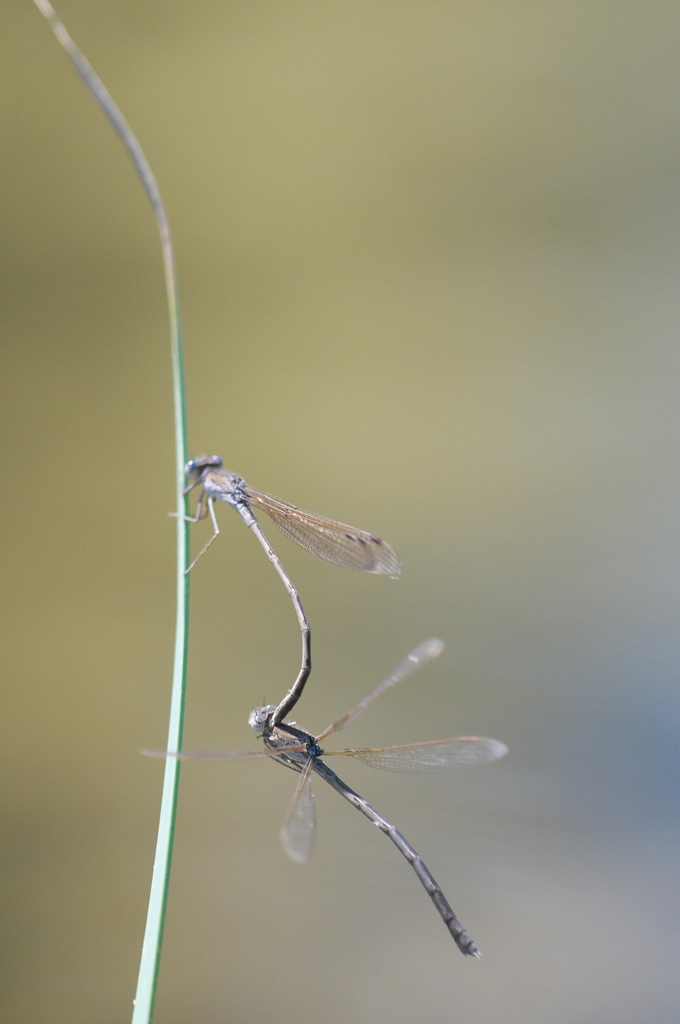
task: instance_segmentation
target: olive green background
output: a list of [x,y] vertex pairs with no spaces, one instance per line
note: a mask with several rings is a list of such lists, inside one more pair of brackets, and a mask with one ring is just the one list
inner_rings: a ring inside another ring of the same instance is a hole
[[[158,1024],[400,1022],[502,1024],[669,1024],[678,1020],[678,855],[680,508],[680,7],[662,2],[183,2],[61,2],[59,11],[142,140],[165,197],[177,247],[185,329],[191,454],[214,451],[254,486],[386,537],[403,559],[400,581],[364,576],[320,562],[268,530],[301,593],[314,630],[314,672],[297,720],[316,731],[361,698],[423,637],[442,636],[447,652],[346,730],[343,743],[377,745],[476,732],[508,742],[510,757],[490,767],[441,775],[390,775],[343,762],[343,776],[403,831],[419,850],[485,956],[479,963],[462,959],[411,871],[390,843],[332,792],[317,785],[319,840],[305,869],[287,862],[276,838],[295,778],[268,763],[188,764],[182,774],[177,840],[156,1017]],[[0,15],[2,369],[2,830],[2,1021],[107,1024],[130,1019],[155,840],[163,764],[140,758],[138,748],[165,746],[174,622],[173,450],[168,340],[160,255],[151,214],[122,148],[29,0],[13,0]],[[187,747],[251,747],[250,708],[282,697],[299,667],[299,629],[284,590],[244,524],[222,506],[222,536],[193,574]]]

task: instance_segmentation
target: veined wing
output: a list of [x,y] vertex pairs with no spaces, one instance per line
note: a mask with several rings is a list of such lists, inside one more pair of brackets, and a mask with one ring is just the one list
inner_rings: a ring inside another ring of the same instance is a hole
[[436,638],[430,638],[419,645],[405,658],[398,665],[392,673],[358,704],[321,733],[315,738],[319,741],[343,728],[366,709],[387,689],[395,685],[407,677],[412,673],[442,653],[445,645],[442,641]]
[[400,566],[398,558],[391,546],[374,535],[328,518],[304,511],[244,484],[242,488],[251,505],[266,512],[280,531],[309,552],[321,558],[342,566],[376,574],[385,574],[394,577],[400,575]]
[[509,751],[506,745],[493,739],[477,737],[459,737],[448,739],[432,740],[413,744],[399,745],[382,748],[360,748],[337,750],[325,750],[323,756],[339,755],[352,756],[373,767],[391,772],[421,772],[452,767],[459,765],[473,765],[489,763],[502,757]]
[[285,819],[280,831],[280,838],[283,849],[290,859],[297,863],[306,863],[311,855],[314,843],[316,830],[316,818],[314,797],[311,782],[312,759],[310,758],[301,773]]
[[[148,757],[168,759],[189,760],[196,759],[214,761],[234,761],[278,756],[280,751],[268,748],[260,750],[202,751],[190,750],[184,750],[180,752],[171,752],[163,750],[140,749],[140,753]],[[304,745],[284,747],[286,753],[301,752],[307,750]]]

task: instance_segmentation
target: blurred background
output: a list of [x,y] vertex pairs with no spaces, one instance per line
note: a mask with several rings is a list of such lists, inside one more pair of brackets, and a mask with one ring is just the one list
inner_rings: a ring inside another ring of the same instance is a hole
[[[184,312],[191,453],[216,452],[254,487],[386,537],[402,557],[401,580],[366,576],[320,562],[267,529],[300,591],[314,631],[314,673],[295,718],[316,732],[358,700],[425,636],[444,638],[445,655],[381,701],[341,737],[347,745],[378,745],[473,733],[506,741],[509,758],[477,770],[411,778],[344,763],[341,774],[414,842],[485,956],[479,963],[463,960],[411,871],[389,842],[327,787],[317,786],[319,837],[312,863],[301,869],[285,859],[276,836],[296,779],[268,763],[190,764],[183,768],[176,849],[156,1017],[159,1024],[303,1020],[503,1024],[663,1024],[678,1021],[679,906],[680,426],[680,10],[675,3],[311,2],[109,0],[95,5],[61,0],[58,10],[141,139],[163,191],[175,237]],[[173,460],[169,352],[161,261],[152,215],[122,148],[29,0],[2,12],[1,390],[3,507],[2,887],[4,1022],[128,1021],[137,977],[164,766],[138,756],[140,746],[165,747],[174,627]],[[222,535],[193,573],[187,747],[244,748],[257,743],[246,721],[252,706],[280,699],[299,668],[299,628],[285,592],[254,539],[227,506],[218,508]],[[193,528],[195,551],[210,533],[204,523]]]

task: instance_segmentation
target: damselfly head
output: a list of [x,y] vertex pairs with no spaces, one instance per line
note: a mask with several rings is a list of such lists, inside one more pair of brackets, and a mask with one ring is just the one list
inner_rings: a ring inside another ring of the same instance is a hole
[[250,713],[248,721],[252,729],[258,733],[262,732],[268,719],[276,709],[276,705],[267,705],[254,709]]
[[203,455],[197,458],[189,460],[185,466],[185,474],[190,478],[198,479],[206,468],[221,468],[223,464],[222,457],[215,455]]

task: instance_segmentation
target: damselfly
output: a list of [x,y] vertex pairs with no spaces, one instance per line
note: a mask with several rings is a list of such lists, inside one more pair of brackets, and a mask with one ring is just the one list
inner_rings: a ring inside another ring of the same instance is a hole
[[248,722],[263,740],[266,749],[259,751],[186,751],[179,753],[144,751],[148,756],[230,761],[253,758],[272,757],[301,774],[280,833],[283,849],[294,862],[303,863],[310,858],[315,838],[315,806],[311,783],[312,772],[316,773],[390,838],[410,864],[430,897],[459,948],[466,955],[479,956],[479,952],[453,911],[438,884],[416,851],[390,822],[347,785],[330,769],[322,758],[338,755],[353,757],[373,767],[394,772],[419,772],[455,766],[489,763],[505,755],[508,748],[498,740],[476,737],[461,737],[380,748],[321,749],[321,742],[344,727],[366,709],[385,691],[440,654],[444,646],[441,640],[430,639],[417,646],[385,680],[357,705],[315,737],[292,723],[274,723],[275,704],[254,709]]
[[183,517],[190,522],[197,522],[209,515],[213,526],[213,534],[189,566],[188,573],[220,533],[214,507],[215,500],[224,501],[235,509],[260,542],[291,597],[302,632],[302,662],[299,674],[292,688],[277,708],[274,717],[274,725],[289,714],[300,696],[311,671],[311,631],[297,590],[260,527],[252,509],[264,510],[282,533],[316,556],[342,566],[372,573],[397,577],[400,572],[399,560],[391,546],[372,534],[333,520],[304,511],[251,487],[239,476],[224,469],[222,459],[214,455],[205,455],[187,462],[184,472],[192,482],[185,489],[185,494],[198,486],[202,488],[194,516]]

